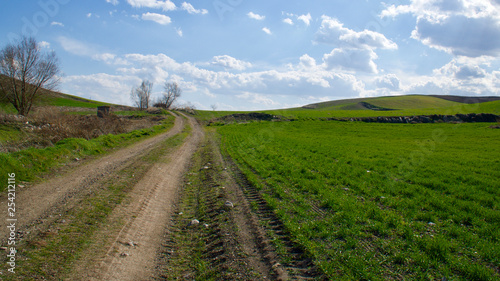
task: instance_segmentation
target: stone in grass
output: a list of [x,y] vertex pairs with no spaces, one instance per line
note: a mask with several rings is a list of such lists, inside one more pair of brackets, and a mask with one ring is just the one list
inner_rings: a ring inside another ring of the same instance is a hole
[[430,226],[434,226],[437,225],[433,222],[429,222],[428,225]]
[[225,206],[229,208],[233,208],[234,206],[232,202],[228,201],[226,201],[225,204]]
[[188,226],[192,226],[199,225],[200,222],[198,221],[200,220],[194,219],[192,220],[191,221],[188,225]]

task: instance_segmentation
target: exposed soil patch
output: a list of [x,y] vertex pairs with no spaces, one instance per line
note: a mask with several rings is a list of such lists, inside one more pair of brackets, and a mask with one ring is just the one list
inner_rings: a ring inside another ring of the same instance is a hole
[[256,112],[251,112],[253,113],[243,113],[233,114],[217,118],[215,118],[209,121],[209,125],[214,125],[220,123],[226,124],[229,123],[239,123],[253,121],[278,121],[283,119],[283,117],[269,114]]
[[395,109],[386,108],[377,106],[376,106],[372,104],[365,102],[360,102],[359,105],[364,108],[371,110],[378,111],[390,111]]

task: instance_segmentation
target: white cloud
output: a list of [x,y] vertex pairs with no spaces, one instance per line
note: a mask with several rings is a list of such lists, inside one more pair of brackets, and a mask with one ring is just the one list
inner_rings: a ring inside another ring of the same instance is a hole
[[483,78],[487,76],[486,70],[482,69],[479,65],[475,64],[469,62],[463,63],[458,60],[452,60],[451,62],[440,68],[433,71],[433,74],[437,76],[442,76],[453,77],[460,80],[467,80],[474,79]]
[[72,54],[77,55],[88,56],[90,57],[95,54],[98,53],[95,47],[91,46],[80,41],[70,38],[62,36],[60,36],[57,40],[61,45],[64,50]]
[[500,12],[493,1],[468,0],[412,0],[409,5],[389,6],[379,15],[382,17],[395,17],[402,14],[411,14],[416,17],[416,24],[415,29],[412,33],[412,38],[420,41],[426,45],[449,53],[458,56],[476,57],[485,56],[500,57]]
[[265,27],[263,29],[262,27],[262,32],[263,30],[266,34],[271,35],[272,33],[269,28]]
[[179,36],[179,37],[183,37],[183,32],[181,28],[176,28],[176,31]]
[[52,23],[51,21],[51,26],[59,26],[64,27],[64,24],[60,22],[57,22],[53,21]]
[[142,19],[145,20],[153,21],[159,24],[163,25],[167,25],[171,23],[171,18],[165,15],[154,13],[147,12],[149,13],[142,14]]
[[[109,55],[109,59],[127,61],[129,65],[118,67],[116,71],[119,75],[98,74],[94,75],[74,77],[65,80],[64,87],[70,93],[79,94],[94,93],[98,95],[108,94],[113,96],[115,102],[120,101],[118,95],[120,91],[127,96],[124,100],[128,103],[128,93],[134,84],[140,83],[141,79],[149,79],[157,85],[161,85],[166,81],[176,80],[190,96],[200,95],[204,97],[211,96],[223,96],[229,99],[245,99],[248,103],[259,102],[263,103],[261,108],[271,106],[277,108],[285,106],[279,100],[286,100],[285,96],[295,96],[295,101],[307,94],[321,96],[340,97],[359,96],[364,90],[364,84],[352,75],[328,71],[321,65],[316,65],[315,60],[307,55],[302,56],[296,68],[286,71],[270,70],[266,71],[233,73],[226,71],[213,71],[201,68],[189,62],[179,63],[164,54],[153,55],[130,54],[123,56],[115,56]],[[214,61],[226,63],[234,68],[239,66],[242,62],[227,56],[221,56]],[[102,98],[96,99],[108,101],[110,97]],[[102,59],[107,59],[104,53]],[[114,85],[118,89],[113,89]]]
[[237,98],[249,101],[250,102],[255,104],[259,104],[261,106],[275,106],[279,104],[271,99],[270,97],[258,93],[244,92],[241,94],[236,96]]
[[358,32],[344,27],[342,23],[336,19],[326,16],[322,16],[322,23],[320,29],[316,34],[316,42],[317,42],[352,48],[369,48],[376,49],[374,48],[387,49],[398,49],[397,44],[386,38],[383,34],[369,30],[365,30]]
[[64,89],[69,93],[86,98],[117,104],[130,104],[130,90],[132,86],[138,85],[141,81],[141,79],[135,76],[111,75],[104,73],[97,73],[99,74],[83,75],[78,75],[63,77],[61,82]]
[[212,66],[213,65],[221,66],[228,69],[242,70],[246,70],[245,69],[253,66],[251,63],[239,60],[227,55],[224,55],[220,56],[215,56],[211,62]]
[[310,14],[309,12],[307,15],[303,15],[299,16],[298,17],[297,19],[302,21],[308,26],[309,26],[312,19],[311,15]]
[[57,38],[57,40],[64,50],[74,55],[85,56],[97,61],[101,61],[108,64],[119,65],[128,65],[128,62],[122,58],[120,58],[113,54],[105,52],[101,52],[101,47],[93,45],[70,38],[61,36]]
[[89,13],[85,16],[88,18],[92,17],[92,13]]
[[127,0],[127,1],[132,7],[137,8],[143,8],[141,7],[152,8],[161,9],[164,11],[171,11],[176,9],[176,5],[172,2],[169,0],[162,1],[156,0]]
[[208,10],[204,9],[198,10],[200,9],[195,9],[192,5],[192,4],[185,2],[183,2],[181,8],[186,11],[190,14],[208,14]]
[[406,87],[402,87],[405,94],[430,94],[453,95],[464,95],[471,96],[475,95],[490,96],[496,96],[500,95],[500,87],[498,71],[493,71],[489,72],[477,65],[470,63],[463,64],[461,59],[453,59],[452,61],[440,68],[434,70],[431,76],[414,76],[407,78]]
[[254,12],[249,12],[247,15],[249,18],[257,20],[264,20],[265,18],[266,17],[258,14],[252,13]]
[[51,44],[50,46],[50,43],[45,41],[42,41],[38,43],[39,47],[44,48],[48,48],[46,49],[50,48]]
[[299,60],[301,60],[300,61],[299,65],[303,67],[301,68],[307,68],[307,69],[316,67],[316,60],[308,55],[309,54],[304,54],[306,55],[301,56]]
[[375,82],[377,87],[380,88],[385,88],[392,91],[396,91],[400,90],[400,79],[394,74],[388,74],[381,77],[376,78]]
[[117,0],[106,0],[106,2],[116,6],[117,5],[119,4],[119,1]]
[[329,69],[341,69],[350,70],[361,71],[369,73],[378,73],[377,66],[374,61],[378,57],[374,51],[370,49],[346,49],[336,48],[330,53],[324,55],[323,60],[328,70]]
[[290,18],[286,18],[282,21],[287,24],[292,25],[294,24],[292,19]]
[[424,44],[437,49],[443,50],[449,53],[459,56],[477,57],[485,55],[495,57],[500,57],[500,21],[492,18],[468,18],[464,16],[454,16],[448,18],[437,24],[432,22],[428,19],[422,18],[418,19],[416,27],[412,34],[412,38],[419,40]]

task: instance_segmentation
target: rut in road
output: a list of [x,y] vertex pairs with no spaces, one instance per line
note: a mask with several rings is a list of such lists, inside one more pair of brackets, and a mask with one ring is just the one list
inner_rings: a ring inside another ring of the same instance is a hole
[[[121,169],[136,159],[144,155],[150,151],[163,141],[181,132],[184,126],[185,120],[176,116],[175,124],[173,128],[167,132],[140,142],[98,159],[92,161],[76,168],[68,174],[32,186],[23,190],[18,191],[16,195],[16,209],[18,217],[17,226],[18,232],[25,240],[28,236],[32,236],[54,221],[58,215],[76,203],[79,198],[99,187],[100,183],[106,179],[112,177],[113,173]],[[0,238],[4,245],[9,231],[6,227],[0,227]],[[7,198],[5,195],[0,198],[0,206],[7,206]],[[7,208],[0,208],[0,216],[6,218],[7,216]]]
[[[187,117],[192,129],[192,133],[179,148],[156,163],[151,168],[135,186],[129,195],[131,202],[117,207],[110,216],[110,221],[119,218],[126,218],[125,224],[118,233],[103,233],[97,235],[108,236],[109,245],[100,245],[108,249],[104,257],[87,256],[88,259],[98,259],[94,262],[94,267],[88,268],[92,261],[83,260],[76,264],[73,276],[77,276],[83,280],[150,280],[154,275],[157,252],[161,247],[164,231],[169,222],[179,190],[180,182],[187,168],[192,155],[197,148],[204,135],[202,128],[192,117]],[[106,228],[99,231],[106,232]]]

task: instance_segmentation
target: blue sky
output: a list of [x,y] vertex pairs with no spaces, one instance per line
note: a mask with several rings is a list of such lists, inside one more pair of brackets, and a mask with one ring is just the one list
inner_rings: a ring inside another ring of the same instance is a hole
[[184,91],[179,103],[190,103],[199,109],[210,109],[213,104],[220,110],[251,110],[294,107],[316,102],[345,98],[411,94],[500,95],[500,0],[416,0],[404,1],[338,0],[294,1],[230,0],[190,1],[164,0],[51,0],[25,1],[5,0],[0,3],[2,14],[0,29],[0,43],[2,47],[23,35],[34,36],[45,49],[55,51],[60,60],[63,73],[59,90],[66,93],[107,102],[131,105],[129,91],[144,79],[154,82],[154,95],[160,95],[165,82],[177,82]]

